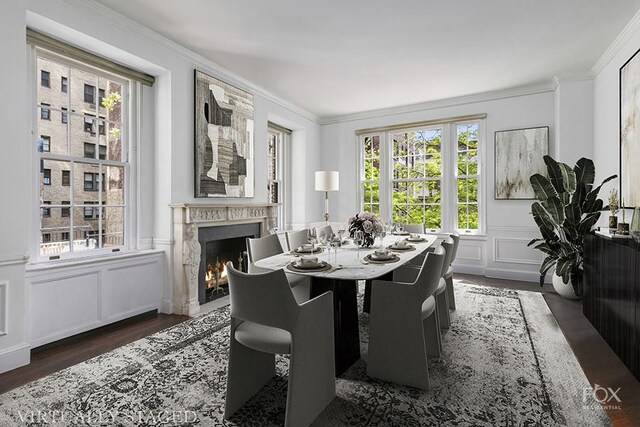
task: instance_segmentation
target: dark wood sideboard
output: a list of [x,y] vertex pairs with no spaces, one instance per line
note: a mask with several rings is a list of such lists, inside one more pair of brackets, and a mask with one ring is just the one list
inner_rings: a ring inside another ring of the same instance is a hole
[[588,235],[585,239],[585,273],[583,311],[587,318],[634,375],[640,381],[640,245],[632,240],[610,239],[596,235]]

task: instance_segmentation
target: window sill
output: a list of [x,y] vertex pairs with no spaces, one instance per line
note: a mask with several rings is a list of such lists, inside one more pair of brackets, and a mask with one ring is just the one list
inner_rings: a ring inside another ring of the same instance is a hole
[[133,250],[124,252],[101,254],[96,254],[84,257],[69,258],[65,259],[34,262],[28,262],[25,267],[25,272],[33,272],[87,265],[90,265],[98,263],[110,262],[152,255],[160,254],[164,252],[163,250],[155,249],[151,249],[147,250]]

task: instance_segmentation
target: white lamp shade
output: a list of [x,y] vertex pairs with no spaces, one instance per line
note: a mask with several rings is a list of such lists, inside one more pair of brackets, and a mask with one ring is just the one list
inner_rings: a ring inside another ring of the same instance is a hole
[[315,171],[315,191],[339,191],[339,171]]

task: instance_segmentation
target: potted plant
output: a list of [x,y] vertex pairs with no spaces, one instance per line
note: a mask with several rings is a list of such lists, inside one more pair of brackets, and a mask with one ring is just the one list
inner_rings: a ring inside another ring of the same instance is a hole
[[609,227],[610,231],[616,231],[618,224],[617,212],[618,213],[620,205],[619,204],[618,192],[617,189],[612,189],[609,194],[608,205],[611,214],[609,217]]
[[583,293],[583,270],[584,236],[590,232],[599,219],[603,208],[603,201],[597,197],[603,184],[617,177],[613,175],[605,179],[602,184],[594,188],[595,168],[592,159],[580,158],[573,169],[565,163],[558,162],[549,156],[544,156],[544,161],[547,167],[548,178],[540,174],[535,174],[529,178],[538,201],[532,203],[532,215],[541,233],[542,238],[533,239],[528,245],[543,252],[545,257],[540,267],[540,282],[542,286],[547,270],[554,268],[553,286],[557,293],[568,298],[580,298]]

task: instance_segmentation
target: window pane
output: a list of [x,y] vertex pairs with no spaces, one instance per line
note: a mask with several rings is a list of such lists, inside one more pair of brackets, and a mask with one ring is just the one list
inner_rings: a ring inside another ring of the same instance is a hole
[[458,202],[465,203],[467,202],[468,188],[467,179],[463,178],[457,180],[457,184]]
[[425,227],[428,229],[442,229],[441,209],[442,208],[438,205],[425,206]]
[[[41,136],[48,136],[49,140],[49,152],[53,154],[63,155],[67,155],[67,147],[68,125],[61,120],[62,111],[50,109],[48,113],[52,119],[50,120],[37,120],[37,134]],[[47,152],[39,140],[38,142],[38,151],[43,152]]]
[[124,212],[123,208],[115,207],[104,207],[103,230],[102,232],[103,236],[103,242],[102,244],[105,248],[122,246],[124,243]]
[[74,216],[74,241],[73,248],[74,252],[78,252],[93,249],[97,249],[99,246],[99,218],[101,213],[98,204],[96,203],[93,205],[87,205],[73,208]]
[[105,200],[107,205],[124,205],[124,192],[125,186],[124,167],[112,166],[103,166],[102,170],[105,172],[105,184],[104,182],[105,189],[103,193],[103,200]]
[[74,162],[74,173],[73,186],[74,204],[77,205],[87,202],[99,202],[100,169],[98,165],[78,162]]
[[123,143],[121,125],[116,124],[108,122],[106,124],[106,134],[107,154],[106,159],[114,161],[124,161],[122,154],[123,152]]
[[468,174],[471,175],[477,175],[478,173],[478,151],[476,150],[470,150],[468,153]]
[[68,67],[56,63],[42,58],[37,59],[38,78],[39,80],[46,75],[47,85],[42,85],[43,81],[38,81],[37,90],[37,104],[48,104],[51,108],[59,111],[64,107],[68,107],[68,94],[61,91],[61,87],[54,82],[61,82],[61,77],[68,75]]
[[104,117],[107,121],[118,124],[121,124],[123,119],[122,101],[123,89],[121,83],[103,78],[99,78],[99,84],[100,90],[105,92],[99,92],[102,96],[100,103],[100,116],[104,115]]
[[70,197],[69,188],[62,185],[62,170],[69,170],[70,166],[70,162],[44,159],[40,160],[40,203],[45,200],[51,201],[53,205],[60,204],[60,200],[69,200]]
[[41,209],[40,254],[44,256],[49,256],[69,252],[70,248],[69,242],[70,220],[68,216],[63,215],[63,208],[57,207],[51,207],[48,216],[43,215],[47,213],[45,209]]
[[81,114],[87,112],[95,114],[96,108],[95,102],[97,97],[96,88],[99,80],[95,74],[86,72],[86,71],[73,68],[70,71],[69,81],[71,100],[71,107],[73,112]]
[[376,182],[372,183],[363,183],[363,200],[365,204],[379,203],[379,183]]

